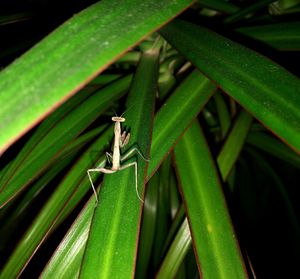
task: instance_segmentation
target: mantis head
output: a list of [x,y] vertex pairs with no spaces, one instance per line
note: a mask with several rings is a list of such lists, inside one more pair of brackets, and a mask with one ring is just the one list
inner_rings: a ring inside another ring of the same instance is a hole
[[113,118],[112,116],[112,121],[117,122],[125,122],[125,118],[124,117],[114,116]]

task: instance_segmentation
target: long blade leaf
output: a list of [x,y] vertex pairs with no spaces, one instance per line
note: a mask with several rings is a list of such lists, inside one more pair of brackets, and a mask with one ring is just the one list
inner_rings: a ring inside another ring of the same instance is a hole
[[174,151],[176,163],[176,169],[179,175],[191,230],[195,247],[195,253],[197,254],[199,267],[203,278],[246,278],[245,269],[236,238],[225,202],[217,172],[215,167],[202,131],[197,121],[191,127],[184,135],[180,142],[175,147]]

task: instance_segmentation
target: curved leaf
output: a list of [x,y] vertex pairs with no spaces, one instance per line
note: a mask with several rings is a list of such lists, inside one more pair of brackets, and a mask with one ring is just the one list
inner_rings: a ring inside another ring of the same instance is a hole
[[300,83],[299,79],[278,65],[262,56],[250,50],[203,27],[192,24],[184,21],[175,20],[160,30],[163,36],[176,48],[180,51],[196,66],[219,85],[223,90],[243,106],[246,110],[260,121],[273,132],[300,153]]

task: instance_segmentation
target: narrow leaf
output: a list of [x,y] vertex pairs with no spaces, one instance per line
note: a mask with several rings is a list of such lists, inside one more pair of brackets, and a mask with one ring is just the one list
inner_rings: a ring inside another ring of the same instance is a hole
[[146,196],[145,203],[143,211],[143,216],[141,226],[141,230],[139,244],[138,253],[137,266],[135,276],[135,278],[140,279],[144,279],[147,275],[147,270],[149,267],[149,262],[151,254],[155,233],[155,227],[157,216],[158,191],[159,185],[159,175],[157,171],[149,181],[146,190]]

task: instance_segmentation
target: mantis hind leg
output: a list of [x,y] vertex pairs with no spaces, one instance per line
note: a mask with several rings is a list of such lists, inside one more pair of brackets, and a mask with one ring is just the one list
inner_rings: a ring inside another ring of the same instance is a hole
[[98,194],[96,190],[96,188],[93,183],[93,181],[91,175],[92,172],[104,173],[109,174],[117,172],[114,170],[103,168],[95,168],[93,169],[88,169],[87,172],[89,179],[90,182],[95,196],[96,198],[96,200],[97,204],[99,200],[98,198]]
[[95,172],[98,170],[96,169],[88,169],[87,172],[89,179],[90,182],[96,199],[97,204],[98,202],[98,194],[92,180],[92,178],[90,174],[91,172]]
[[138,190],[138,167],[137,162],[132,162],[126,165],[121,166],[119,170],[122,170],[130,167],[133,166],[135,167],[135,183],[136,193],[140,201],[144,203],[144,201],[141,197]]

